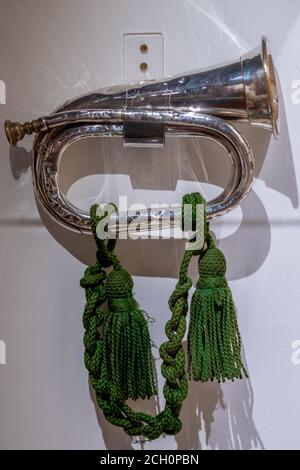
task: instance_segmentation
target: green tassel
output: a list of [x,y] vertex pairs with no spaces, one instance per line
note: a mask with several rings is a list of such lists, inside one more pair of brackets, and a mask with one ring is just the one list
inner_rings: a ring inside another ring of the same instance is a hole
[[222,252],[214,246],[211,238],[209,247],[199,259],[199,280],[192,298],[190,310],[190,323],[188,337],[189,375],[193,380],[203,382],[216,379],[221,383],[226,379],[242,378],[243,374],[247,377],[247,373],[241,359],[241,342],[231,290],[228,285],[225,277],[226,267],[226,261]]
[[149,398],[156,393],[156,388],[152,363],[151,344],[147,321],[144,312],[139,309],[137,304],[132,295],[133,281],[129,273],[123,269],[118,269],[111,272],[107,277],[106,284],[106,288],[109,310],[104,327],[103,335],[105,352],[104,357],[106,369],[110,381],[116,395],[123,399],[128,399]]

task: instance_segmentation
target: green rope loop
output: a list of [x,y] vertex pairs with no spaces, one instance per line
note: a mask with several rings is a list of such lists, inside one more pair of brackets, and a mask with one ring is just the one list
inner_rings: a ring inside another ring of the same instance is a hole
[[[191,313],[188,337],[189,376],[195,380],[219,380],[239,378],[247,374],[240,356],[241,342],[231,293],[225,277],[226,261],[210,233],[206,213],[205,201],[199,193],[187,194],[183,199],[182,230],[187,222],[194,232],[199,229],[199,221],[203,216],[204,243],[196,245],[196,249],[187,249],[183,256],[180,268],[178,281],[169,299],[170,317],[165,326],[167,340],[159,348],[160,357],[162,361],[161,372],[165,380],[163,391],[166,407],[156,416],[134,411],[128,404],[119,386],[122,379],[121,360],[123,352],[128,358],[133,344],[137,355],[141,354],[144,363],[149,365],[149,356],[144,352],[141,338],[145,338],[143,311],[137,309],[137,304],[132,295],[133,283],[131,276],[122,267],[120,260],[114,251],[116,240],[102,241],[97,235],[97,225],[109,212],[105,210],[99,213],[97,205],[92,206],[90,213],[91,217],[91,226],[97,249],[95,265],[87,268],[81,281],[81,286],[85,289],[86,301],[83,317],[85,354],[84,360],[97,401],[109,423],[123,428],[131,436],[143,436],[151,440],[159,437],[162,433],[175,434],[180,431],[182,424],[179,418],[180,411],[188,391],[188,377],[186,372],[183,342],[187,328],[186,317],[188,310],[188,295],[193,283],[188,275],[189,264],[194,255],[199,256],[198,266],[199,277],[191,304]],[[149,382],[147,387],[141,379],[138,396],[132,380],[127,380],[127,397],[149,397],[147,390],[155,390],[155,385]],[[123,347],[120,353],[118,340],[121,328],[126,329],[130,344]],[[112,337],[114,342],[109,344],[113,358],[107,357],[107,343]],[[138,335],[128,333],[129,325],[140,330]],[[116,378],[106,365],[112,359]],[[111,314],[107,313],[101,306],[107,301]],[[142,377],[141,368],[137,368],[136,377]],[[130,313],[133,309],[135,316],[132,325]],[[108,276],[104,268],[113,268]],[[204,206],[204,211],[198,211],[200,204]],[[190,205],[189,210],[186,211],[186,205]],[[122,316],[122,323],[118,322]]]
[[[87,268],[81,281],[81,285],[86,291],[86,304],[83,317],[85,356],[84,354],[85,365],[88,370],[91,383],[96,395],[97,402],[109,423],[122,427],[131,437],[140,435],[151,440],[159,437],[162,433],[175,434],[179,432],[182,426],[179,415],[183,402],[187,395],[188,389],[188,379],[185,369],[185,356],[183,346],[183,341],[186,331],[186,317],[188,310],[188,296],[192,283],[187,273],[192,256],[198,253],[191,250],[186,250],[181,263],[178,282],[169,300],[171,316],[165,327],[165,332],[168,340],[161,345],[159,350],[162,361],[161,371],[165,381],[163,391],[166,402],[164,410],[154,417],[142,412],[135,412],[118,393],[118,391],[111,382],[104,364],[103,356],[104,352],[103,336],[98,329],[105,324],[106,314],[101,305],[109,298],[109,288],[105,284],[107,276],[103,268],[113,267],[115,271],[123,269],[117,256],[113,251],[115,243],[109,241],[106,243],[98,238],[96,233],[97,225],[106,213],[99,215],[97,211],[97,206],[93,205],[90,212],[91,218],[91,225],[97,249],[97,260],[94,266]],[[197,204],[204,204],[204,199],[198,194],[184,196],[183,203],[192,204],[192,218],[194,222],[196,216]],[[125,304],[132,301],[129,295],[119,295],[112,302],[112,310],[119,309],[120,302],[126,310]]]
[[[201,219],[201,215],[203,216],[204,240],[206,240],[208,236],[209,232],[209,225],[206,218],[206,201],[201,194],[196,192],[196,193],[187,194],[183,196],[182,204],[181,225],[183,231],[185,222],[189,228],[190,226],[192,231],[194,231],[197,229],[197,221],[200,226],[199,222]],[[199,206],[203,206],[203,214],[199,210]]]

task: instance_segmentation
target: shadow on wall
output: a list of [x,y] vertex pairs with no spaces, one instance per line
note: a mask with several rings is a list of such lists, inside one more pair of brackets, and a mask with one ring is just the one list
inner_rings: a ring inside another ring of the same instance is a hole
[[[180,416],[182,423],[182,431],[175,436],[178,450],[199,450],[205,448],[216,450],[249,450],[253,449],[260,450],[265,448],[256,428],[253,418],[253,395],[250,378],[221,384],[215,381],[205,383],[190,381],[187,399],[184,401]],[[121,428],[111,425],[105,418],[102,411],[98,407],[93,389],[89,386],[90,395],[95,407],[98,421],[106,447],[110,450],[121,450],[137,448],[132,445],[139,443],[143,449],[143,441],[138,439],[131,439]],[[154,397],[148,400],[129,401],[135,411],[141,411],[153,415],[159,413],[159,404],[157,399]],[[203,435],[203,442],[200,441]]]
[[[263,449],[264,447],[255,425],[252,414],[252,395],[251,384],[247,379],[226,384],[222,386],[216,382],[200,383],[190,382],[188,398],[184,404],[181,414],[181,418],[183,423],[183,430],[176,436],[175,436],[179,450],[196,449],[200,449],[204,447],[215,450],[240,450]],[[228,398],[224,401],[224,388],[229,394]],[[200,437],[200,433],[205,436],[205,446]]]
[[[228,179],[228,172],[221,159],[212,158],[205,145],[200,147],[199,141],[194,140],[175,142],[161,151],[146,150],[141,153],[134,149],[123,149],[121,141],[92,142],[83,148],[84,141],[70,151],[65,161],[66,187],[79,177],[100,172],[114,174],[129,174],[134,188],[144,187],[159,190],[174,190],[177,180],[206,181],[224,187]],[[190,383],[188,397],[184,404],[181,416],[183,423],[183,429],[175,438],[179,449],[199,449],[205,447],[216,449],[240,449],[263,448],[263,444],[256,429],[252,416],[253,398],[250,380],[243,380],[221,385],[215,382],[205,383]],[[243,218],[238,230],[228,237],[222,240],[221,244],[228,261],[227,279],[238,279],[249,276],[259,269],[268,254],[270,246],[270,223],[263,203],[253,190],[242,205]],[[257,176],[266,175],[265,180],[268,185],[289,197],[294,207],[298,206],[298,196],[284,111],[281,106],[281,137],[279,143],[272,143],[276,155],[264,162],[269,143],[270,135],[247,127],[245,129],[255,157]],[[120,240],[118,244],[118,252],[125,266],[133,275],[177,278],[179,263],[184,247],[184,242],[180,240]],[[50,218],[39,205],[41,217],[47,228],[54,238],[74,256],[85,264],[93,264],[95,257],[94,243],[91,236],[74,233],[63,228]],[[121,429],[114,427],[107,422],[95,402],[94,395],[91,389],[91,397],[94,403],[103,438],[108,449],[133,449],[133,442]],[[11,148],[10,152],[12,173],[17,180],[30,164],[30,153],[21,148]],[[158,406],[156,399],[143,402],[144,411],[155,414]],[[196,280],[195,262],[191,274]],[[199,441],[201,435],[205,436],[205,445]],[[275,149],[278,144],[281,151]]]
[[[132,188],[160,191],[161,198],[165,197],[163,191],[174,192],[178,181],[194,182],[193,190],[201,190],[197,182],[204,181],[225,188],[230,177],[230,167],[222,152],[216,145],[201,139],[168,139],[168,145],[162,149],[149,149],[123,148],[121,139],[94,139],[83,139],[66,149],[61,165],[60,182],[61,189],[65,192],[81,178],[94,174],[129,175],[133,186],[126,191],[132,195]],[[251,275],[260,268],[267,256],[270,248],[270,223],[263,203],[253,191],[241,205],[243,216],[238,230],[221,241],[221,246],[228,260],[228,269],[227,276],[229,280],[240,279]],[[265,159],[270,142],[270,133],[245,125],[238,125],[249,142],[254,154],[256,177],[263,179],[270,188],[279,191],[290,199],[293,206],[298,207],[298,194],[284,106],[281,99],[280,118],[280,140],[271,142],[272,158]],[[117,250],[125,265],[133,275],[177,278],[178,263],[183,247],[183,242],[179,240],[157,240],[119,240]],[[95,253],[92,237],[70,232],[56,223],[39,207],[41,216],[45,225],[54,238],[74,256],[85,264],[90,264],[94,261]],[[12,173],[16,179],[30,166],[30,153],[23,148],[10,148],[10,158]],[[88,193],[89,206],[96,200],[107,202],[107,198],[116,203],[118,199],[118,185],[112,184],[98,189],[95,194]],[[184,196],[176,191],[177,203]],[[239,263],[235,262],[238,255]],[[148,203],[152,201],[137,201]]]
[[[181,418],[183,425],[182,431],[175,437],[179,450],[208,448],[215,450],[246,450],[255,449],[259,450],[264,448],[263,443],[258,433],[253,417],[253,395],[250,378],[232,382],[228,381],[223,384],[214,381],[205,383],[190,381],[188,396],[183,405],[181,413]],[[205,441],[205,446],[200,437],[201,435]]]

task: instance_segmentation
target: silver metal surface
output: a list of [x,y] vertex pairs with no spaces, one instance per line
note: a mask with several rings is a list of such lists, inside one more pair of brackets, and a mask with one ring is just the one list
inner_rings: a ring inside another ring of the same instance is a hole
[[[161,110],[178,112],[187,111],[216,115],[226,119],[247,121],[252,125],[269,129],[276,135],[277,105],[278,100],[272,58],[267,49],[267,40],[262,37],[262,43],[258,48],[246,54],[236,61],[206,70],[198,70],[182,75],[167,77],[160,80],[149,80],[138,83],[113,86],[80,97],[65,104],[56,111],[63,112],[77,110],[114,110],[118,111],[141,110],[156,111]],[[126,120],[126,115],[122,118]]]
[[[114,123],[116,111],[88,111],[90,124],[79,124],[61,128],[52,125],[58,118],[58,114],[48,118],[47,125],[52,128],[49,132],[39,134],[34,146],[33,179],[36,196],[50,215],[62,224],[69,228],[86,232],[90,230],[88,213],[73,206],[60,191],[58,180],[58,173],[63,152],[70,144],[80,139],[95,136],[123,136],[123,124]],[[186,113],[160,110],[154,111],[138,110],[140,111],[125,111],[127,119],[131,119],[136,122],[165,122],[166,134],[202,136],[209,137],[219,142],[227,152],[231,164],[232,176],[226,189],[216,198],[208,203],[207,214],[209,218],[221,215],[236,207],[247,194],[250,188],[253,178],[254,164],[251,150],[247,142],[229,122],[215,116],[197,113],[187,112]],[[76,119],[73,112],[60,113],[65,122],[80,122],[80,113],[84,113],[84,123],[87,119],[86,111],[78,112]],[[162,217],[158,209],[149,210],[140,216],[141,223],[145,224],[149,217],[157,220]],[[171,211],[171,222],[174,217]],[[106,124],[107,119],[112,124]],[[124,216],[120,216],[123,221]]]
[[[235,62],[203,71],[195,71],[184,75],[107,88],[81,97],[66,103],[50,115],[30,123],[24,123],[20,133],[19,123],[7,123],[6,131],[12,142],[24,135],[40,129],[34,143],[33,160],[33,179],[36,197],[51,216],[61,224],[70,229],[90,234],[89,214],[73,206],[59,189],[58,174],[63,151],[71,144],[80,139],[97,136],[107,136],[122,137],[127,145],[163,145],[165,135],[207,137],[217,141],[225,150],[231,163],[231,179],[222,194],[208,203],[207,212],[209,218],[224,214],[238,205],[248,193],[253,179],[254,171],[252,152],[247,142],[228,120],[246,121],[255,126],[266,128],[277,134],[278,101],[272,59],[267,50],[267,41],[263,38],[261,47],[247,54]],[[181,211],[170,208],[169,210],[148,209],[138,215],[140,223],[151,229],[165,219],[169,219],[174,227],[179,225]],[[119,231],[127,230],[127,224],[138,216],[134,214],[114,214],[111,221],[112,227],[117,227]]]

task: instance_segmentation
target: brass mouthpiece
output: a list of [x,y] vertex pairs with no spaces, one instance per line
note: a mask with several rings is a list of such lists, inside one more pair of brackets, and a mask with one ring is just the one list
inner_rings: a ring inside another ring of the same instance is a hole
[[5,121],[5,132],[9,143],[14,146],[16,145],[18,141],[22,140],[25,135],[30,135],[33,133],[37,133],[45,129],[45,124],[43,119],[38,119],[30,122],[21,123],[19,122],[12,122],[8,120]]

